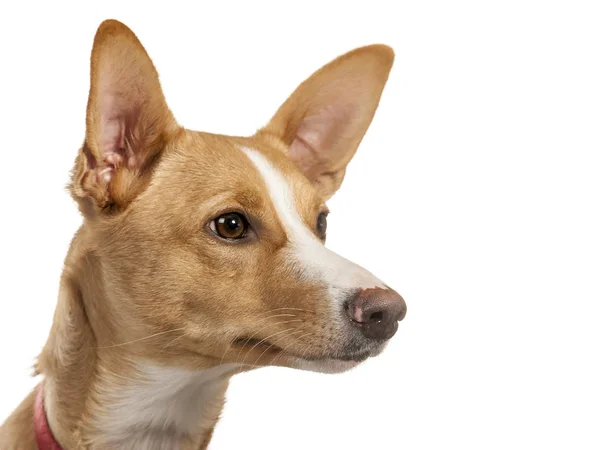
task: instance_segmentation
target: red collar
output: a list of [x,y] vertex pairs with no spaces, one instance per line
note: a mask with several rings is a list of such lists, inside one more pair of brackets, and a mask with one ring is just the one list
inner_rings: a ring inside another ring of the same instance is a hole
[[40,450],[63,450],[61,446],[56,441],[52,433],[49,425],[44,407],[43,386],[43,381],[38,387],[34,405],[34,428],[37,445]]

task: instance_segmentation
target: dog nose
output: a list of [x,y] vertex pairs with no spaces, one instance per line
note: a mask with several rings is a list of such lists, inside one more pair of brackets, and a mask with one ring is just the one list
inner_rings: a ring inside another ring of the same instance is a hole
[[352,325],[358,328],[366,338],[382,341],[390,339],[396,332],[398,328],[398,322],[405,317],[407,308],[404,299],[397,293],[391,289],[374,288],[361,290],[350,299],[346,305],[346,310],[350,318]]

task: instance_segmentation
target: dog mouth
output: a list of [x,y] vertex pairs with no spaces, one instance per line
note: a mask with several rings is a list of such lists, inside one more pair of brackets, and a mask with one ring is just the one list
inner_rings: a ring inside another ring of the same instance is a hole
[[247,347],[251,349],[261,350],[283,351],[283,349],[277,345],[273,344],[266,340],[250,337],[241,337],[234,340],[232,344],[238,347]]
[[287,350],[266,340],[252,337],[241,337],[234,340],[232,344],[237,347],[246,348],[250,350],[257,350],[273,352],[281,352],[286,353],[290,356],[312,362],[327,361],[338,361],[350,363],[361,363],[371,357],[377,356],[383,350],[378,347],[377,348],[349,349],[345,351],[321,356],[314,356],[300,355],[295,352]]
[[359,352],[349,353],[339,355],[335,358],[330,359],[335,359],[341,361],[351,362],[355,362],[359,363],[364,361],[370,357],[374,356],[372,352],[368,350]]
[[347,363],[361,363],[371,357],[377,356],[381,352],[369,349],[364,349],[366,350],[353,351],[341,353],[337,353],[333,354],[316,357],[307,357],[301,358],[310,361],[315,362],[332,361],[337,361]]

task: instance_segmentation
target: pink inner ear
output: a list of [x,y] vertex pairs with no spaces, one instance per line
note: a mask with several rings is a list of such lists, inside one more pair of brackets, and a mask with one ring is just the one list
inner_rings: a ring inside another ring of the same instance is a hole
[[296,136],[290,147],[289,153],[290,157],[305,174],[309,179],[313,179],[323,174],[338,168],[334,167],[347,149],[339,148],[338,141],[348,138],[348,134],[352,129],[357,110],[356,106],[350,103],[340,103],[323,108],[314,114],[306,115],[296,132]]
[[124,148],[124,120],[117,118],[107,119],[109,118],[103,118],[102,123],[102,127],[101,150],[107,161],[114,164],[114,158],[119,157],[118,152]]
[[[133,155],[126,154],[126,148],[125,137],[127,120],[126,117],[126,111],[122,104],[122,100],[116,93],[106,93],[101,97],[100,118],[100,151],[107,163],[113,166],[117,167],[125,162],[130,166],[133,162]],[[123,160],[127,157],[127,161]]]

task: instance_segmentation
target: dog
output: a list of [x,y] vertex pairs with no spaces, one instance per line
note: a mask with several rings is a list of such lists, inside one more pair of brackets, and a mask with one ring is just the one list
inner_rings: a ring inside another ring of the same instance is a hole
[[402,297],[371,273],[325,248],[328,209],[324,204],[341,185],[346,170],[372,120],[394,60],[393,49],[381,44],[358,48],[333,60],[300,84],[265,126],[250,137],[232,137],[188,130],[179,126],[167,105],[153,63],[134,33],[119,21],[107,20],[97,29],[91,56],[91,77],[84,142],[75,159],[68,189],[84,218],[66,256],[52,329],[34,368],[44,379],[0,427],[0,449],[33,449],[206,449],[223,407],[228,381],[234,375],[257,367],[280,366],[329,373],[345,372],[382,351],[407,312]]

